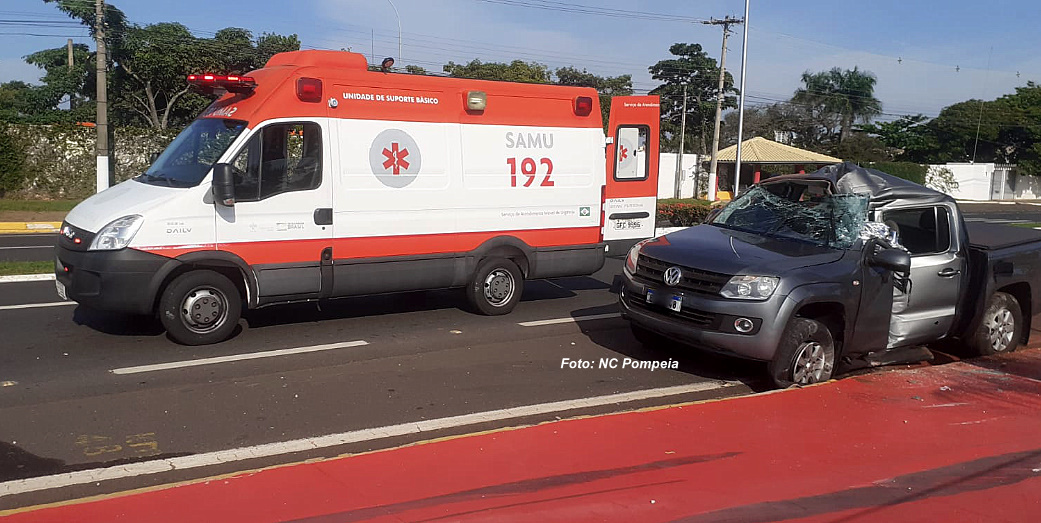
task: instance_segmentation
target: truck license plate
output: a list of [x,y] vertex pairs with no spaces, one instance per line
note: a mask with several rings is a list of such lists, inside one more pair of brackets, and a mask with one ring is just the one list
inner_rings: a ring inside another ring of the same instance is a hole
[[61,281],[55,279],[55,282],[57,293],[62,300],[66,300],[68,299],[65,286]]
[[646,302],[650,304],[658,304],[667,306],[671,311],[680,312],[682,308],[682,296],[673,295],[669,297],[668,301],[664,303],[660,303],[661,300],[657,299],[655,291],[648,289],[646,296]]

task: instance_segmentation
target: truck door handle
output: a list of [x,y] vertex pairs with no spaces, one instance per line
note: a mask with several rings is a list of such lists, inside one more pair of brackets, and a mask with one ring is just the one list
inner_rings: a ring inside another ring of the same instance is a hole
[[946,268],[938,272],[938,276],[948,278],[955,276],[961,273],[962,271],[950,268]]
[[331,208],[319,208],[314,211],[314,221],[316,225],[331,225],[333,222],[333,214]]

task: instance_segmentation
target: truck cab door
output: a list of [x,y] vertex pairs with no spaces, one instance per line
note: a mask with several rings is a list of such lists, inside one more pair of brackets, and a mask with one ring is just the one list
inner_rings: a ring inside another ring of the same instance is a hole
[[607,172],[603,206],[603,237],[608,246],[608,254],[624,254],[628,247],[640,240],[654,236],[658,181],[660,102],[658,96],[624,96],[612,98],[608,128],[607,159]]
[[257,277],[259,298],[318,297],[323,289],[323,260],[330,256],[332,232],[332,181],[329,175],[329,133],[319,121],[304,119],[266,123],[256,130],[231,161],[235,175],[235,205],[227,206],[217,203],[216,234],[219,249],[235,254],[251,266]]
[[940,339],[949,333],[954,321],[966,267],[966,260],[962,253],[956,223],[950,218],[954,215],[949,205],[940,204],[884,211],[882,218],[892,228],[897,228],[900,243],[911,252],[911,286],[904,303],[895,302],[890,328],[890,348],[927,343]]

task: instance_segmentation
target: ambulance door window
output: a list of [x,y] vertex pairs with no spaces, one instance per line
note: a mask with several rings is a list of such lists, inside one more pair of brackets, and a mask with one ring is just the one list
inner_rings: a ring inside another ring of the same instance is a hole
[[635,181],[644,180],[648,177],[649,159],[647,152],[647,147],[649,132],[649,126],[622,126],[617,129],[616,142],[616,151],[614,179],[620,181]]
[[262,200],[281,193],[316,189],[321,183],[321,127],[313,123],[285,123],[269,125],[253,136],[248,144],[233,162],[236,175],[236,199],[242,201]]

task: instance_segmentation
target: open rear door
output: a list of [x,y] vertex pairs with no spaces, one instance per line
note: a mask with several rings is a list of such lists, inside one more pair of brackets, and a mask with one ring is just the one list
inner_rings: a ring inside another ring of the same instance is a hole
[[608,130],[606,186],[604,192],[603,238],[608,245],[608,253],[612,255],[623,255],[631,245],[642,239],[654,236],[658,181],[660,102],[658,96],[624,96],[612,98]]

